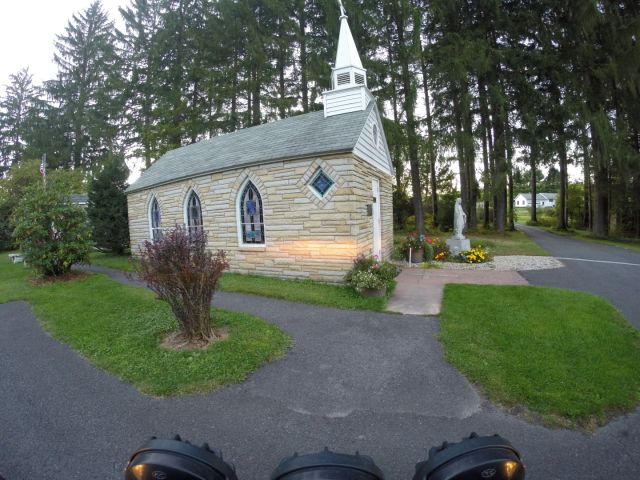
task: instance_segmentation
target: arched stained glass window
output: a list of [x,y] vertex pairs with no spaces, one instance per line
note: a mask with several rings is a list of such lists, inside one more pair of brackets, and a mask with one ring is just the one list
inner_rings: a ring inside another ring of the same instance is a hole
[[192,190],[189,195],[187,199],[186,210],[186,220],[187,228],[189,233],[196,232],[202,230],[203,226],[202,216],[201,205],[199,198],[196,193]]
[[241,194],[240,201],[240,221],[243,244],[265,244],[264,231],[263,208],[261,197],[257,189],[252,182],[248,182]]
[[150,219],[151,237],[154,242],[162,238],[161,219],[161,214],[158,202],[154,196],[150,205],[149,215]]

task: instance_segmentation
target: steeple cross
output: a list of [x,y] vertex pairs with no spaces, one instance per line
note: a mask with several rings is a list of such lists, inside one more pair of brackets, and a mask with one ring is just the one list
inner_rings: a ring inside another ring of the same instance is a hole
[[344,8],[341,0],[338,0],[338,1],[340,8],[341,13],[341,17],[346,17],[345,9]]

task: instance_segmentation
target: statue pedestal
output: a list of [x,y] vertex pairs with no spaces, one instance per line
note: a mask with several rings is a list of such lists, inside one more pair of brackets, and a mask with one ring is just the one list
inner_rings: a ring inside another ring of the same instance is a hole
[[450,250],[452,255],[458,255],[460,252],[465,251],[470,249],[470,240],[466,238],[459,239],[457,238],[451,238],[445,241]]

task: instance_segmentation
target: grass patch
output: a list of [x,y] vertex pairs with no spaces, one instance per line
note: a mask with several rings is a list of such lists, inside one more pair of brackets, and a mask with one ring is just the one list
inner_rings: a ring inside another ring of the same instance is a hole
[[600,238],[592,235],[590,231],[579,229],[571,229],[564,231],[548,227],[542,227],[549,232],[577,239],[606,245],[619,247],[640,252],[640,239],[617,237]]
[[133,272],[134,270],[130,260],[131,257],[127,255],[118,255],[102,252],[94,252],[90,254],[91,265],[93,265],[111,268],[129,272]]
[[[472,247],[481,245],[487,248],[491,257],[495,256],[516,255],[549,256],[549,253],[537,244],[521,231],[508,231],[502,234],[480,228],[475,231],[464,231],[465,237],[469,238]],[[444,241],[452,236],[452,232],[429,231],[427,235],[431,238],[436,239],[440,239]],[[407,232],[394,232],[395,241],[399,244],[402,238],[406,236]]]
[[[326,306],[343,309],[381,311],[386,309],[387,301],[393,291],[393,287],[388,289],[386,297],[381,298],[369,298],[360,296],[355,290],[344,285],[335,285],[306,280],[283,279],[254,275],[250,275],[227,272],[223,274],[220,283],[220,291],[250,294],[296,302]],[[111,255],[95,251],[91,256],[91,264],[132,272],[133,268],[128,256]]]
[[516,207],[514,208],[515,218],[515,222],[521,223],[525,223],[530,222],[531,218],[531,209],[527,207]]
[[447,360],[464,373],[471,381],[480,386],[491,400],[507,407],[519,407],[549,425],[591,430],[605,423],[614,415],[633,410],[640,402],[640,335],[611,305],[599,297],[575,291],[537,287],[510,286],[460,285],[446,285],[441,318],[441,337]]
[[310,304],[326,306],[343,309],[385,311],[388,299],[394,288],[387,289],[386,297],[377,298],[363,297],[353,289],[347,286],[326,284],[308,280],[294,280],[233,273],[224,273],[219,286],[222,291],[252,294],[279,299]]
[[5,256],[0,261],[0,303],[16,300],[24,300],[30,303],[36,316],[55,338],[70,345],[92,363],[138,388],[143,392],[155,395],[171,395],[205,391],[224,385],[242,381],[252,372],[268,361],[283,356],[290,344],[290,338],[277,327],[253,316],[219,309],[211,309],[216,326],[229,329],[229,339],[211,345],[208,349],[186,352],[170,351],[160,347],[161,339],[178,327],[166,303],[156,300],[151,292],[115,282],[102,275],[92,275],[75,281],[35,286],[31,284],[30,271],[21,265],[10,264]]

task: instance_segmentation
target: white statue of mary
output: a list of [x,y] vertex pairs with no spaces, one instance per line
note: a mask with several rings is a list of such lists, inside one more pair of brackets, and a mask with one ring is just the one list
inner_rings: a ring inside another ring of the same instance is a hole
[[462,207],[461,198],[457,198],[455,203],[454,216],[454,222],[453,231],[454,235],[453,238],[461,240],[465,239],[463,232],[466,222],[466,215]]

